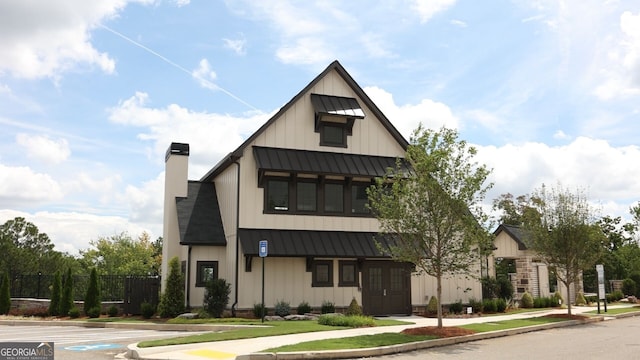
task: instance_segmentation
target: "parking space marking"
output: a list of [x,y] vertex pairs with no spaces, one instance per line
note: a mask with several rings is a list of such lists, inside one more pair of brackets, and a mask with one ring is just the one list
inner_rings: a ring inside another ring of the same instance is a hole
[[196,350],[186,351],[185,353],[198,356],[214,359],[234,359],[236,358],[236,354],[227,353],[219,351],[212,350],[206,349],[198,349],[200,350]]

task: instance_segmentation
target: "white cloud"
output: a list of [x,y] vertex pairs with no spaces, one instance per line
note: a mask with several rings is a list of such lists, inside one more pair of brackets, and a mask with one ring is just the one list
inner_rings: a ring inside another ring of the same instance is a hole
[[192,76],[197,80],[202,87],[214,90],[218,89],[214,82],[217,76],[215,72],[212,69],[207,59],[201,59],[198,68],[192,71]]
[[47,163],[58,164],[68,159],[71,153],[67,139],[61,139],[55,140],[51,139],[47,136],[35,135],[30,135],[21,133],[16,136],[16,143],[25,148],[29,157]]
[[153,224],[162,224],[163,218],[163,197],[158,195],[164,193],[164,172],[161,172],[155,179],[145,182],[139,187],[131,185],[127,186],[125,193],[125,198],[120,200],[129,203],[130,209],[130,220],[136,223]]
[[570,136],[565,133],[561,130],[558,130],[554,133],[553,138],[559,140],[563,140],[570,139]]
[[418,14],[422,23],[428,22],[431,18],[437,14],[446,10],[455,4],[456,0],[413,0],[412,8],[417,11]]
[[246,40],[243,34],[241,34],[241,38],[239,39],[233,39],[223,38],[224,47],[231,50],[237,55],[245,55],[246,53]]
[[428,99],[423,99],[419,104],[413,105],[409,104],[400,106],[396,104],[391,93],[377,87],[365,87],[364,90],[372,100],[401,133],[406,139],[410,138],[413,132],[421,122],[424,127],[433,129],[437,129],[444,126],[450,128],[458,128],[458,118],[454,116],[450,108],[445,104]]
[[48,174],[38,173],[25,166],[13,167],[0,164],[0,203],[4,207],[21,207],[32,206],[47,202],[61,199],[63,196],[63,192],[59,183],[52,178]]
[[335,57],[322,39],[314,37],[301,37],[279,48],[276,53],[277,58],[285,64],[302,64],[309,65],[321,63],[325,64],[330,61]]
[[451,24],[459,27],[464,28],[468,27],[468,24],[466,22],[459,20],[455,20],[455,19],[450,21]]

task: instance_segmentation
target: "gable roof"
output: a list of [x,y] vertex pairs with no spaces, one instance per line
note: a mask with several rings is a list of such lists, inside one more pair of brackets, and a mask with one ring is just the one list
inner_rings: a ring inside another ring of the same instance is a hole
[[494,235],[496,236],[503,231],[507,233],[518,245],[518,250],[527,250],[528,248],[526,244],[528,237],[526,233],[522,227],[515,225],[502,224],[494,231]]
[[407,149],[408,145],[407,141],[394,126],[349,74],[339,62],[335,60],[321,73],[317,76],[303,89],[286,104],[264,124],[248,138],[235,150],[227,155],[206,174],[202,177],[200,181],[209,182],[230,165],[242,157],[245,149],[250,144],[273,123],[283,114],[296,103],[322,79],[328,75],[331,71],[335,71],[343,78],[346,83],[372,112],[375,117],[378,118],[384,127],[400,145],[403,149]]
[[188,186],[187,197],[177,197],[176,202],[180,240],[180,245],[205,245],[226,246],[226,241],[215,186],[212,182],[202,183],[204,182],[189,181]]

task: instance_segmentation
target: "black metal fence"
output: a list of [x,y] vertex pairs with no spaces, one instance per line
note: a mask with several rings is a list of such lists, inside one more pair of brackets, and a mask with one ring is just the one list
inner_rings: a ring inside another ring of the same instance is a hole
[[[50,299],[54,279],[54,275],[36,274],[38,275],[17,275],[11,282],[11,297],[16,298],[27,298]],[[118,275],[98,275],[100,289],[101,301],[121,301],[125,300],[125,282],[127,278],[146,279],[159,279],[159,277]],[[73,275],[73,292],[74,300],[79,301],[84,299],[89,283],[89,275]]]

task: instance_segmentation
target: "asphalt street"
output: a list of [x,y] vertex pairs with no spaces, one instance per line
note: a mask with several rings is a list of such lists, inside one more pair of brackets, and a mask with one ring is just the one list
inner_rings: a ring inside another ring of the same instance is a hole
[[[71,326],[40,326],[0,325],[0,342],[10,342],[14,341],[25,342],[54,342],[55,350],[55,360],[113,359],[115,355],[125,351],[128,344],[151,339],[168,338],[186,335],[184,331],[168,331],[101,328],[91,328]],[[202,332],[189,332],[190,335]]]

